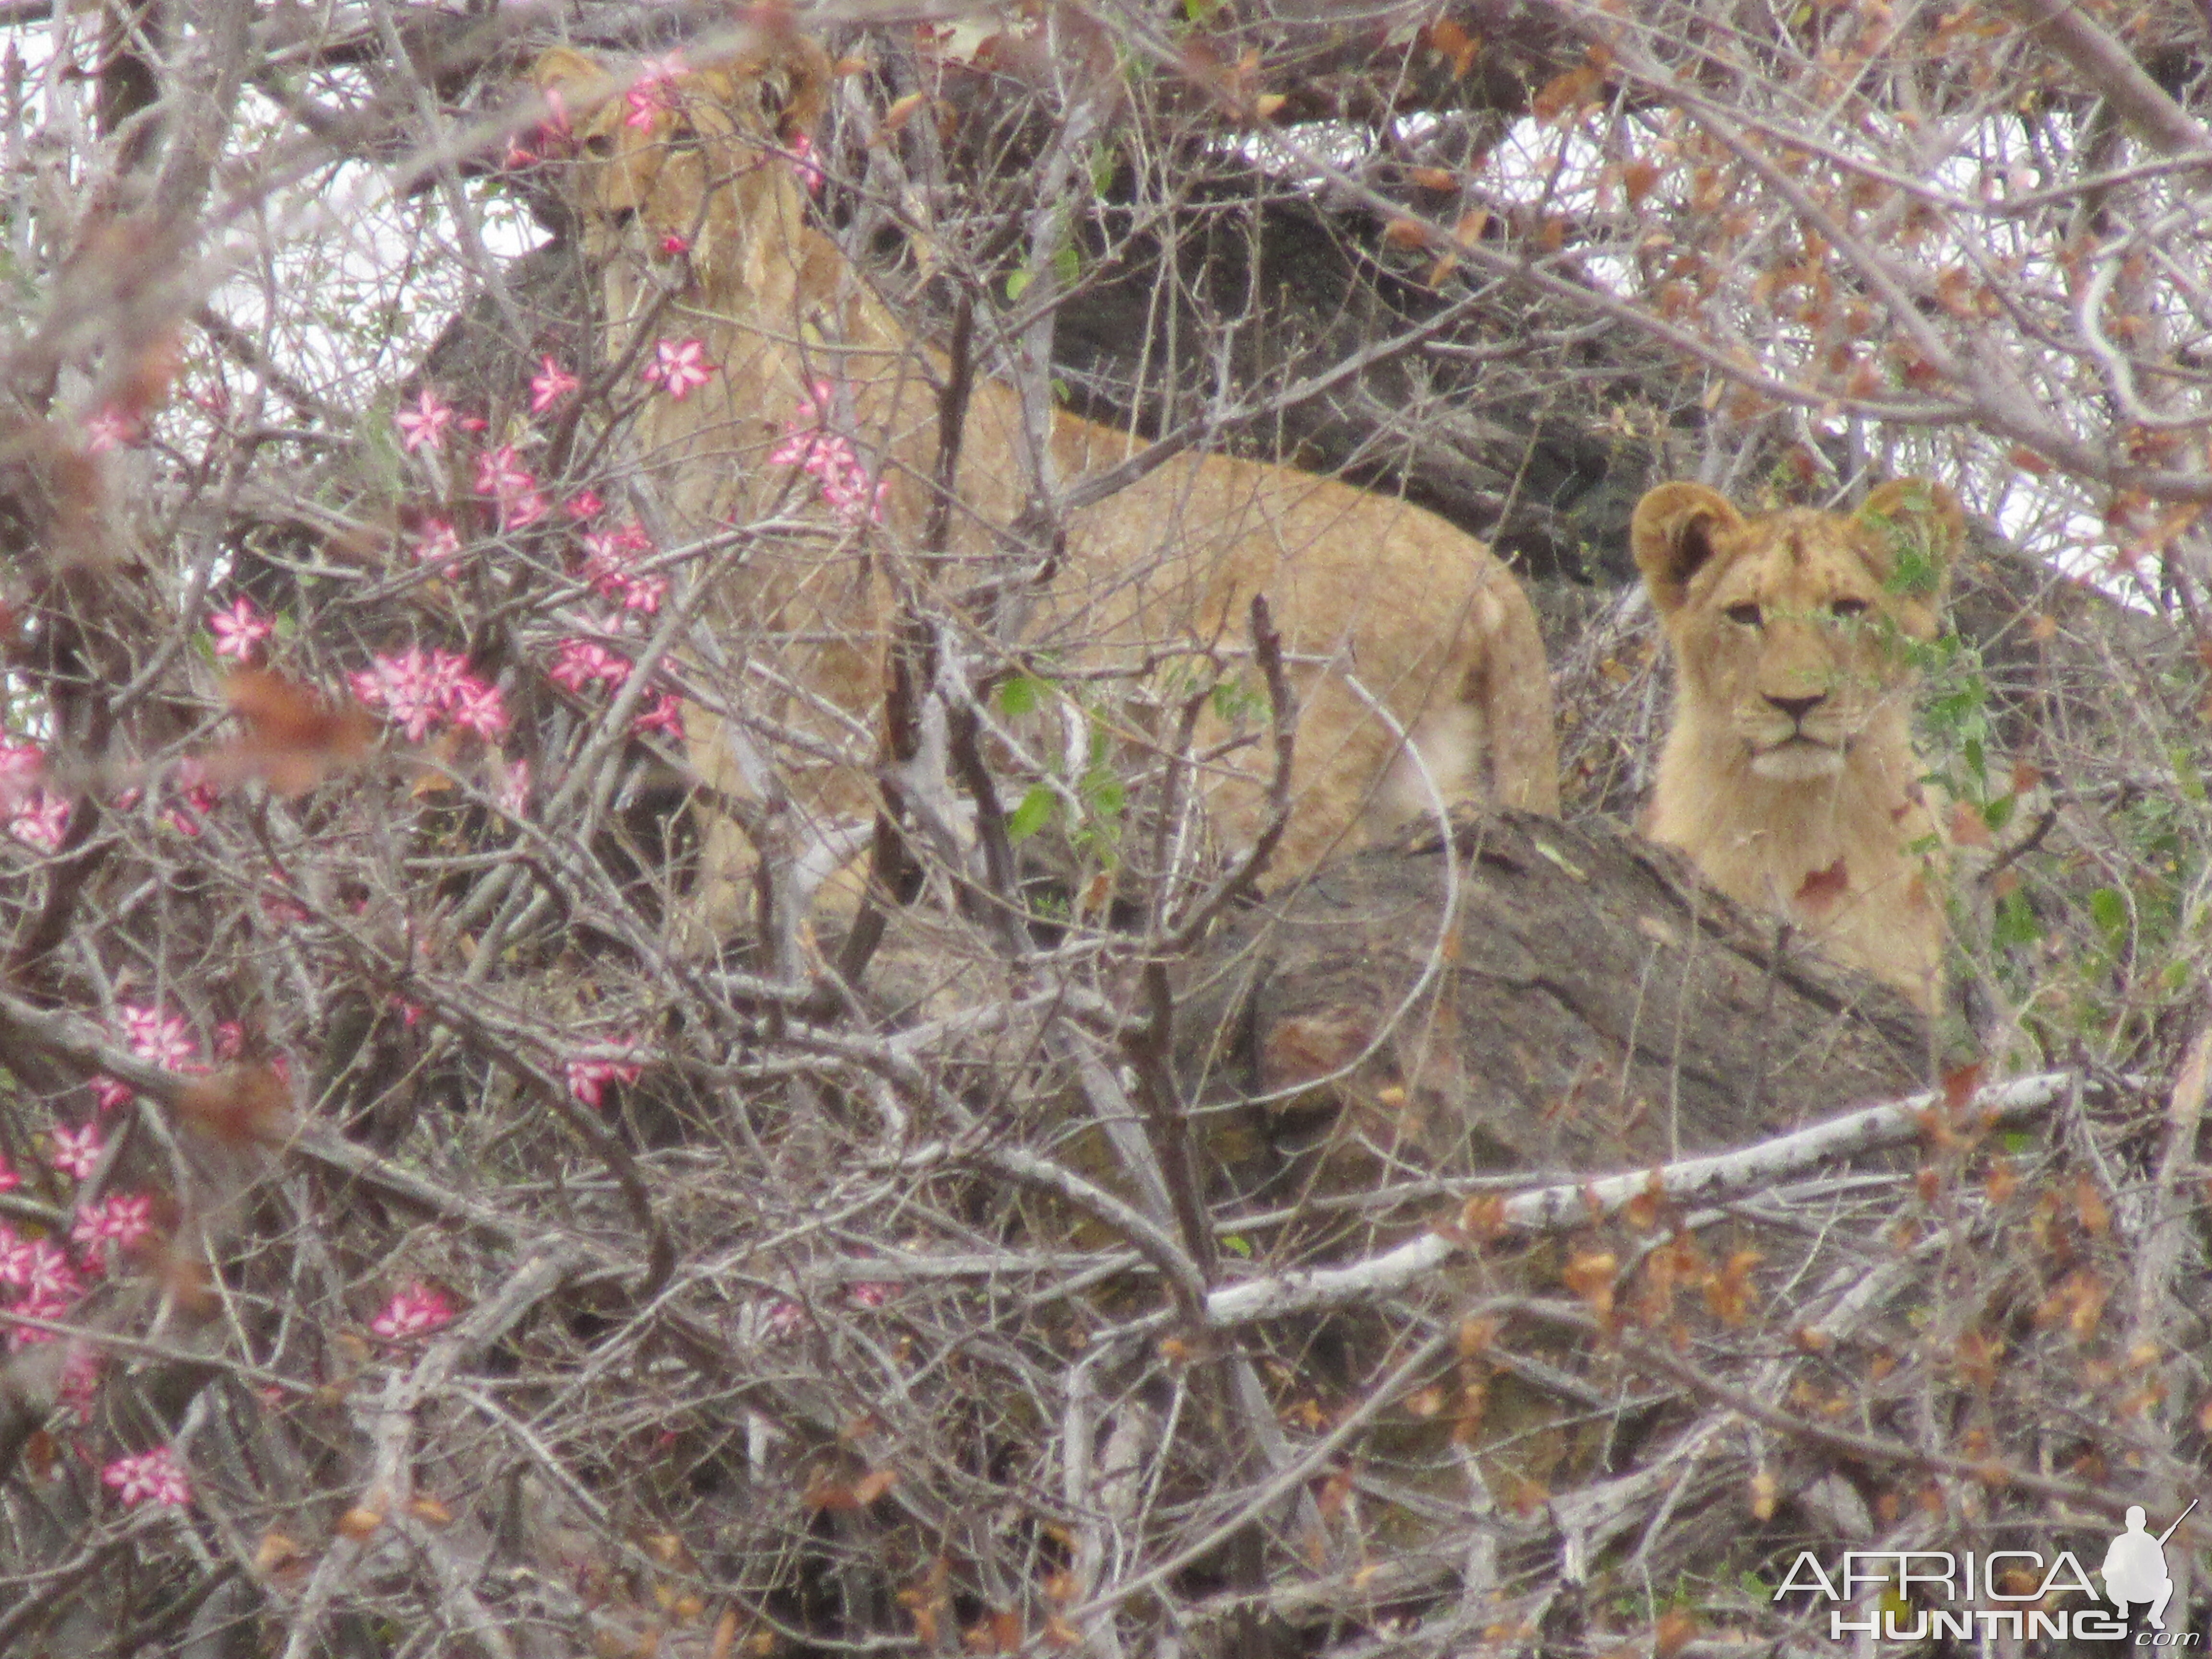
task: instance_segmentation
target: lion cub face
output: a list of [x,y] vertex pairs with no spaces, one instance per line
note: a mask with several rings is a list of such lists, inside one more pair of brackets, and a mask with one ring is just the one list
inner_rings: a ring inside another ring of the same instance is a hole
[[1733,741],[1756,776],[1778,783],[1808,782],[1838,774],[1871,723],[1908,697],[1914,679],[1907,645],[1932,638],[1950,558],[1964,528],[1957,501],[1942,486],[1906,479],[1881,487],[1853,516],[1794,508],[1747,517],[1715,490],[1688,483],[1665,483],[1645,495],[1634,514],[1632,534],[1635,556],[1668,633],[1681,678],[1680,706],[1698,716],[1708,739]]
[[658,65],[626,75],[566,48],[551,48],[538,62],[536,83],[573,123],[574,159],[567,188],[583,220],[587,254],[600,260],[623,250],[661,259],[687,249],[700,265],[737,269],[745,263],[744,232],[767,204],[788,191],[791,141],[812,128],[823,109],[830,70],[826,54],[813,42],[794,39],[769,45],[705,70]]

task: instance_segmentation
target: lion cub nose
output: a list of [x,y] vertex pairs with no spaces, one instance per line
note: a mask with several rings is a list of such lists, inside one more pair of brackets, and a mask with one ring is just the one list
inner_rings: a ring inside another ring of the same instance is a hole
[[1771,694],[1762,694],[1769,704],[1788,716],[1795,723],[1802,723],[1804,716],[1826,700],[1825,694],[1791,697],[1777,696]]

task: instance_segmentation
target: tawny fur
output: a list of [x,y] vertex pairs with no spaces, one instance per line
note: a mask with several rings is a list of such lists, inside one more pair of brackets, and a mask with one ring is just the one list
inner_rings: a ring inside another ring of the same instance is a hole
[[1718,493],[1693,483],[1664,483],[1644,495],[1632,520],[1633,550],[1674,650],[1675,704],[1645,828],[1653,839],[1683,848],[1720,890],[1796,922],[1835,959],[1874,972],[1932,1014],[1942,998],[1942,852],[1909,727],[1916,678],[1909,646],[1935,637],[1942,595],[1964,527],[1957,501],[1942,487],[1908,479],[1879,488],[1856,515],[1792,509],[1746,517]]
[[[1018,394],[979,376],[963,428],[949,558],[916,556],[933,497],[941,359],[911,340],[829,240],[809,227],[805,192],[786,144],[819,118],[830,71],[818,48],[787,41],[661,86],[640,118],[607,71],[561,49],[540,61],[538,82],[574,121],[571,192],[605,291],[609,361],[665,339],[701,338],[720,374],[682,402],[652,396],[632,428],[647,489],[677,539],[763,524],[715,563],[709,614],[730,657],[718,690],[760,748],[773,746],[797,806],[818,819],[864,822],[877,803],[869,772],[886,688],[886,641],[902,587],[949,616],[977,617],[957,597],[1009,567],[998,529],[1016,520],[1030,479]],[[1250,689],[1247,610],[1255,591],[1271,602],[1300,702],[1292,814],[1273,873],[1291,876],[1429,806],[1401,731],[1446,805],[1481,797],[1555,811],[1558,799],[1551,693],[1534,612],[1518,583],[1484,546],[1425,510],[1280,466],[1187,453],[1070,520],[1065,556],[1042,584],[1024,583],[967,644],[971,661],[1024,660],[1109,686],[1112,671],[1141,672],[1170,700],[1220,652]],[[769,459],[817,386],[833,388],[828,424],[889,489],[881,526],[844,523],[815,500],[815,480]],[[1225,848],[1249,844],[1265,822],[1272,757],[1263,734],[1212,759],[1200,785],[1213,836]],[[1050,463],[1060,483],[1115,464],[1143,446],[1127,434],[1054,411]],[[694,764],[722,787],[744,789],[715,720],[689,712]],[[1194,734],[1201,755],[1236,732],[1209,708]]]

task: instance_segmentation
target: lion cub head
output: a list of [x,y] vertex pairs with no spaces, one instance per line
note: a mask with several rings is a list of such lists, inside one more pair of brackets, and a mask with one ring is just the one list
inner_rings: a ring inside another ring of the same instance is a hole
[[1851,516],[1796,508],[1747,517],[1717,492],[1692,483],[1665,483],[1645,495],[1632,518],[1632,550],[1674,647],[1680,683],[1679,710],[1703,725],[1706,739],[1733,741],[1754,775],[1780,784],[1835,775],[1872,726],[1903,713],[1914,681],[1908,643],[1933,639],[1950,561],[1964,528],[1959,504],[1942,486],[1905,479],[1882,486]]
[[1707,880],[1730,896],[1790,920],[1830,956],[1886,979],[1932,1015],[1942,1002],[1942,850],[1911,734],[1911,644],[1934,637],[1947,575],[1965,528],[1959,504],[1942,487],[1910,479],[1882,486],[1852,515],[1795,508],[1747,516],[1711,489],[1683,482],[1660,485],[1641,501],[1632,520],[1633,550],[1671,642],[1678,672],[1674,719],[1659,763],[1645,832],[1688,853]]
[[796,37],[776,40],[709,65],[694,67],[673,58],[612,69],[568,48],[554,47],[539,58],[534,78],[559,117],[571,122],[574,161],[566,188],[583,222],[588,254],[601,260],[624,250],[663,258],[686,251],[702,269],[736,269],[759,254],[746,234],[765,213],[793,210],[790,169],[825,107],[831,67],[820,46]]

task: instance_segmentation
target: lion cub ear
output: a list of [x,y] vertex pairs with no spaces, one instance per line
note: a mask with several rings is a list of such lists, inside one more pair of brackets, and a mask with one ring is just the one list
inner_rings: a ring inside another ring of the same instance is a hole
[[1882,581],[1905,598],[1935,605],[1942,600],[1964,539],[1965,517],[1957,498],[1943,485],[1918,478],[1905,478],[1885,483],[1872,492],[1856,514],[1856,522],[1871,532],[1863,541]]
[[1632,521],[1632,549],[1654,602],[1662,616],[1673,614],[1686,601],[1689,581],[1712,556],[1714,532],[1743,527],[1746,521],[1733,504],[1717,492],[1698,483],[1678,482],[1658,485],[1642,496]]

